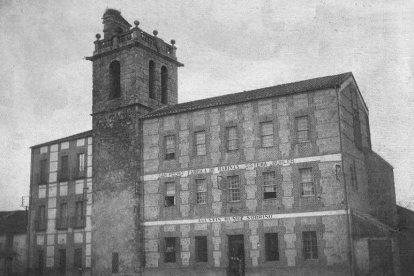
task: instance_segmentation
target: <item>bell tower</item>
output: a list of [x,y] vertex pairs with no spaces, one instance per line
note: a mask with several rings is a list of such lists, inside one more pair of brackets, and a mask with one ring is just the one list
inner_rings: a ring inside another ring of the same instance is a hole
[[95,49],[92,56],[86,58],[93,62],[93,104],[92,108],[93,124],[93,169],[92,248],[92,270],[94,275],[110,275],[114,273],[138,275],[142,264],[140,254],[142,248],[140,220],[139,183],[141,160],[141,132],[140,117],[156,109],[169,105],[177,104],[177,68],[184,65],[177,61],[175,43],[172,39],[170,45],[157,37],[157,30],[151,35],[139,29],[139,22],[135,20],[133,28],[122,16],[120,11],[108,8],[103,15],[104,35],[102,40],[100,34],[96,34]]

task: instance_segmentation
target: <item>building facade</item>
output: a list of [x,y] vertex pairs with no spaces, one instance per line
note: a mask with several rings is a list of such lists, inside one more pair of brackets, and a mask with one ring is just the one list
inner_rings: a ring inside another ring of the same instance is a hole
[[26,275],[27,245],[27,212],[19,210],[17,211],[12,211],[0,212],[0,276],[19,276]]
[[92,181],[92,132],[88,131],[76,135],[31,147],[32,153],[29,228],[29,253],[28,264],[31,275],[84,275],[88,275],[91,267],[91,243]]
[[[49,275],[80,272],[84,275],[265,275],[381,275],[399,275],[398,246],[396,239],[396,208],[392,166],[372,151],[367,107],[351,72],[186,103],[177,104],[177,68],[184,65],[177,61],[174,39],[170,45],[157,37],[157,30],[151,35],[141,30],[137,21],[131,26],[117,10],[108,9],[103,15],[104,39],[98,34],[93,55],[87,58],[93,63],[93,131],[32,147],[31,218],[31,267]],[[69,217],[81,215],[82,227],[68,223],[64,229],[59,228],[65,208]],[[79,179],[75,177],[80,170],[81,153],[84,157],[85,175]],[[75,170],[67,177],[61,170],[72,165]],[[65,261],[59,256],[66,249]]]

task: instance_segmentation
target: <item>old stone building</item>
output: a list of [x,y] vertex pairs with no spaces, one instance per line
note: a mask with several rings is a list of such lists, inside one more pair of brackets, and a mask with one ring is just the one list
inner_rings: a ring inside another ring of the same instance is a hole
[[[329,76],[180,104],[177,103],[177,67],[183,66],[177,59],[174,39],[169,44],[158,38],[155,30],[152,35],[141,30],[136,20],[133,28],[116,10],[108,9],[103,15],[104,37],[97,35],[94,54],[88,58],[93,64],[93,131],[32,147],[31,218],[31,266],[34,270],[45,260],[41,267],[49,274],[71,273],[75,267],[85,275],[256,275],[399,275],[398,246],[396,239],[396,208],[392,166],[372,151],[367,107],[352,73]],[[64,229],[55,228],[60,217],[59,205],[65,202],[68,214],[78,215],[78,202],[82,202],[84,225],[81,229],[69,225]],[[85,176],[78,181],[73,175],[60,180],[58,172],[72,164],[78,173],[80,154],[84,154]],[[42,218],[48,225],[41,230],[33,226]],[[38,181],[44,166],[48,179]],[[66,250],[67,259],[60,258],[61,250]],[[80,260],[73,266],[69,258]]]
[[27,238],[27,211],[15,210],[17,211],[4,211],[0,212],[0,276],[19,276],[26,275],[27,245],[26,246]]

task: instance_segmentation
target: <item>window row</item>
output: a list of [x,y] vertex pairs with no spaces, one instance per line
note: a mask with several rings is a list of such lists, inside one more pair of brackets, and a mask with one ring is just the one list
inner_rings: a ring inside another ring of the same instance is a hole
[[[74,168],[72,168],[72,174],[70,174],[69,155],[65,155],[61,156],[59,162],[58,179],[60,182],[67,181],[72,178],[73,179],[77,179],[86,177],[86,157],[85,153],[79,153],[76,157],[76,164]],[[44,184],[48,182],[48,174],[49,172],[48,167],[49,163],[47,159],[42,159],[44,160],[40,160],[39,168],[40,172],[38,175],[37,182],[39,184]]]
[[[57,256],[57,261],[56,266],[55,266],[62,276],[66,274],[67,266],[67,249],[58,249]],[[37,258],[36,262],[37,262],[36,266],[37,274],[35,275],[44,275],[45,262],[46,260],[45,250],[41,249],[40,249],[38,250],[37,251]],[[82,248],[77,248],[73,250],[73,267],[76,268],[81,269],[83,266],[82,262],[83,258],[83,252]]]
[[[239,175],[232,175],[225,178],[219,177],[219,189],[228,189],[228,200],[231,202],[239,202],[241,199],[241,184]],[[315,185],[312,172],[312,168],[299,168],[300,188],[300,193],[301,197],[314,196],[316,193]],[[275,171],[262,172],[263,199],[266,200],[277,199],[277,194],[278,183]],[[203,178],[204,179],[195,179],[194,184],[195,204],[207,204],[207,180]],[[176,205],[176,186],[175,182],[165,182],[165,206],[167,207]]]
[[[302,251],[303,259],[306,260],[318,259],[318,244],[316,231],[304,231],[302,234]],[[264,236],[265,241],[264,245],[265,261],[280,261],[280,254],[279,237],[278,233],[265,233]],[[177,262],[177,258],[180,246],[180,237],[166,237],[164,240],[164,246],[163,259],[164,263],[173,263]],[[194,240],[195,244],[195,262],[208,262],[208,241],[207,236],[195,236]]]
[[[74,214],[71,216],[69,216],[68,207],[68,203],[60,203],[58,209],[57,216],[55,222],[55,228],[58,229],[77,228],[81,228],[85,227],[85,222],[86,218],[85,215],[85,205],[86,205],[84,201],[76,201],[75,204]],[[35,231],[43,231],[47,229],[46,205],[39,205],[37,212],[37,217],[35,221]]]
[[[295,125],[296,139],[298,143],[306,142],[310,142],[310,123],[309,116],[295,117]],[[274,131],[273,122],[269,121],[260,123],[260,143],[261,147],[265,148],[274,147]],[[227,127],[225,131],[226,149],[230,152],[239,150],[239,131],[236,125],[231,127]],[[198,131],[194,133],[194,148],[196,156],[201,156],[206,155],[206,131]],[[165,160],[170,160],[175,159],[176,140],[175,135],[168,135],[164,137],[164,156]]]

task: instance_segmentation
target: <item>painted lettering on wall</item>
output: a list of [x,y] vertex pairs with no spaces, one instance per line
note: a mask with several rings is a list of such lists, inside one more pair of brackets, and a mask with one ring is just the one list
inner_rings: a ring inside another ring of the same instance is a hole
[[201,174],[217,174],[228,171],[239,170],[253,170],[261,167],[278,166],[289,166],[295,163],[293,159],[285,159],[283,160],[279,160],[259,162],[243,164],[231,165],[221,166],[210,168],[206,168],[189,170],[173,172],[165,172],[158,174],[148,176],[148,175],[144,176],[144,180],[149,180],[161,178],[178,177],[187,177],[192,175]]
[[234,222],[241,221],[258,220],[273,219],[273,215],[254,215],[252,216],[238,216],[226,217],[210,218],[206,218],[198,219],[198,223],[225,222]]

